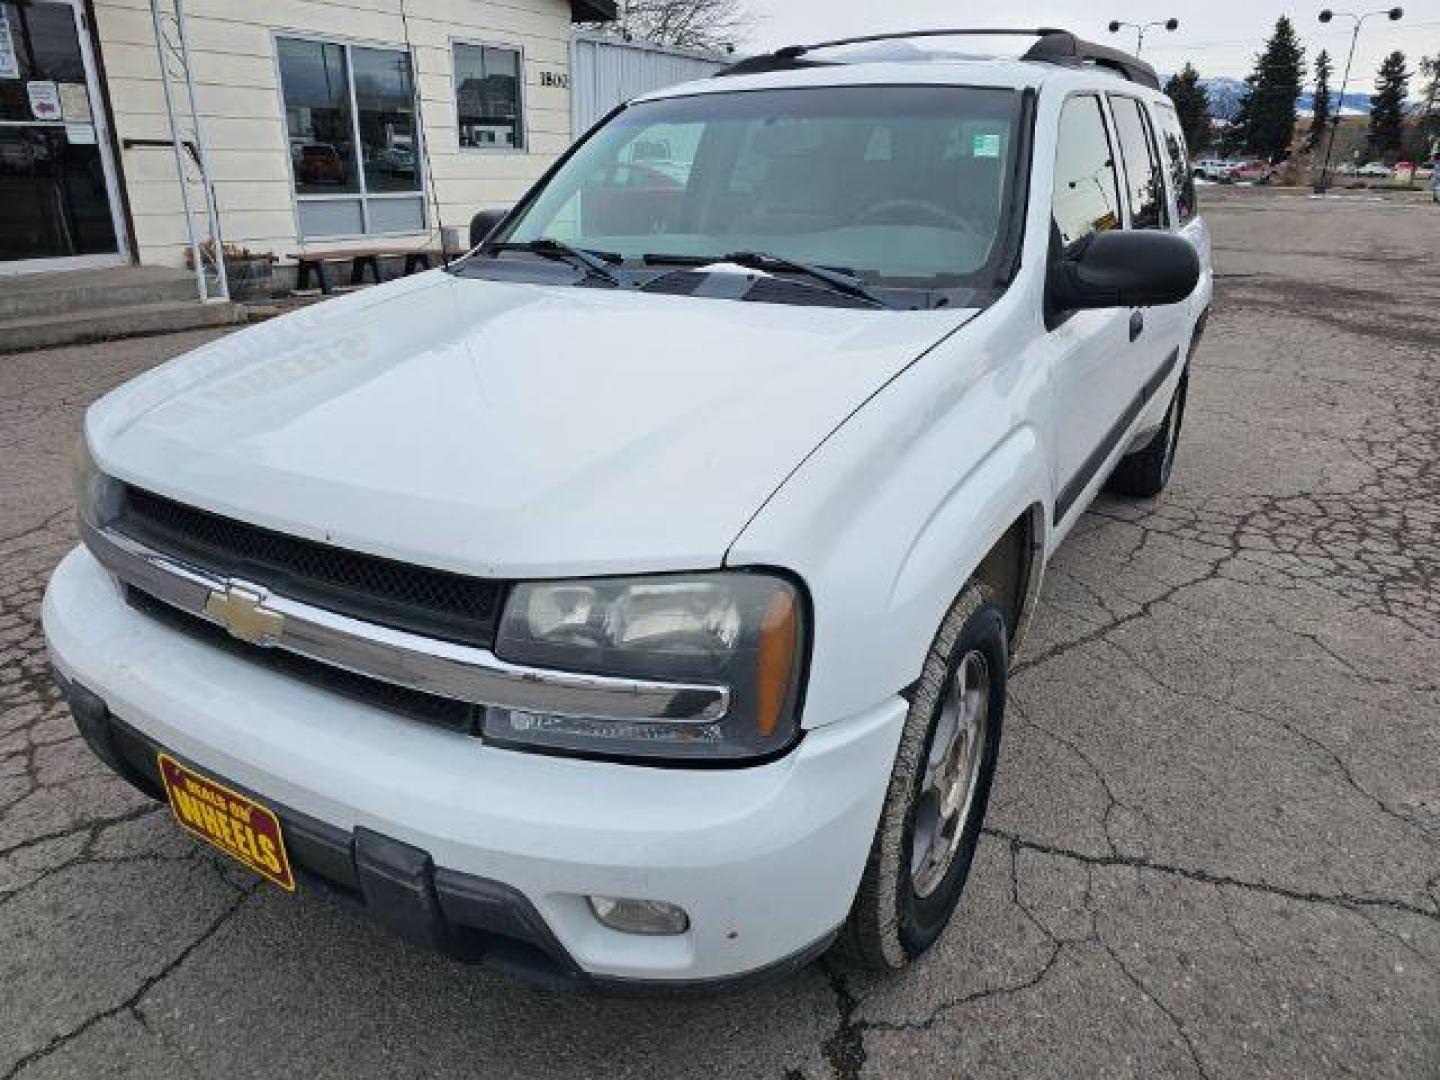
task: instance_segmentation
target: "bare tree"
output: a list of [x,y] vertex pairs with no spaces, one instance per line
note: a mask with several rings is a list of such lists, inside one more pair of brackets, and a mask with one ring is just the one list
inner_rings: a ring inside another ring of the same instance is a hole
[[744,39],[754,26],[754,19],[741,0],[622,0],[618,29],[629,36],[669,46],[710,50],[724,50]]

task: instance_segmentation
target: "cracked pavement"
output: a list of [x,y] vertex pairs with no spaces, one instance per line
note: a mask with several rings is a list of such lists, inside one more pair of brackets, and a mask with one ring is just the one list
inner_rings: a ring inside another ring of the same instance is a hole
[[879,979],[829,960],[777,985],[706,998],[628,1000],[539,990],[411,949],[317,894],[288,899],[189,838],[88,754],[48,679],[36,617],[45,578],[75,537],[69,509],[69,451],[82,407],[119,381],[212,336],[192,334],[0,357],[0,852],[0,1080],[66,1076],[765,1076],[795,1078],[892,1076],[1440,1076],[1440,361],[1440,210],[1421,203],[1312,200],[1290,193],[1207,190],[1203,204],[1216,240],[1217,304],[1195,366],[1180,459],[1169,492],[1153,504],[1101,499],[1050,566],[1034,631],[1016,666],[1001,765],[985,837],[954,925],[928,956],[898,977]]

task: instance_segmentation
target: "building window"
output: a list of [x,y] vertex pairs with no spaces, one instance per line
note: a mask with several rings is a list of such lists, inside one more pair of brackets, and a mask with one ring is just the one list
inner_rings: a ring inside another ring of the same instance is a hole
[[523,58],[518,50],[456,41],[453,45],[454,78],[459,146],[463,149],[519,150],[524,148],[522,93]]
[[280,36],[277,47],[290,157],[301,233],[303,239],[421,231],[425,226],[415,92],[409,55],[405,51]]

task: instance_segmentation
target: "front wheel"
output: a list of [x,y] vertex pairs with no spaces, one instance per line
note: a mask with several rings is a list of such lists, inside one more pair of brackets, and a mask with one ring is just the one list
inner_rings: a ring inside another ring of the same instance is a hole
[[838,943],[850,960],[878,970],[897,970],[925,951],[944,931],[961,896],[978,843],[997,761],[1006,696],[1008,653],[1004,615],[983,582],[971,581],[952,605],[929,651],[906,720],[880,820],[860,886]]

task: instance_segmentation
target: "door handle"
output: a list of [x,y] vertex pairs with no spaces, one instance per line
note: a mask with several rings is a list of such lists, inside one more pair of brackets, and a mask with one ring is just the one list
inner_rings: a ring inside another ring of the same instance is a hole
[[1139,309],[1133,309],[1130,315],[1129,322],[1129,341],[1134,342],[1143,332],[1145,323],[1143,311]]

